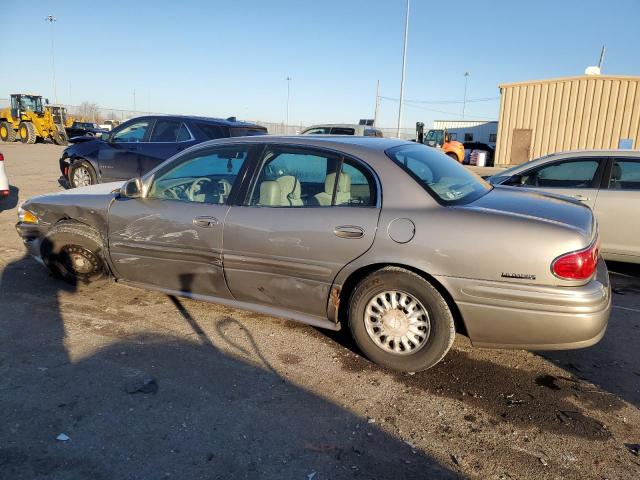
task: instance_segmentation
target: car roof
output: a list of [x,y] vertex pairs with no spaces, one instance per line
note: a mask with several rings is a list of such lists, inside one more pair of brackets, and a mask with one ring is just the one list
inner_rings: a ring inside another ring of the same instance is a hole
[[341,150],[339,151],[356,156],[364,150],[381,153],[391,148],[402,145],[413,146],[418,144],[397,138],[369,137],[337,135],[309,135],[279,136],[265,135],[260,136],[236,137],[212,140],[199,144],[197,149],[224,144],[251,143],[275,143],[323,148]]
[[201,116],[183,115],[170,115],[156,114],[154,115],[145,115],[133,118],[127,121],[133,120],[165,118],[183,120],[187,120],[203,122],[219,125],[222,125],[232,127],[255,127],[266,128],[255,123],[235,120]]

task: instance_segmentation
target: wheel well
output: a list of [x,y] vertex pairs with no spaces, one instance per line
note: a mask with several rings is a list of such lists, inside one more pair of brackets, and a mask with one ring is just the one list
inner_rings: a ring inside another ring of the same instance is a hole
[[414,267],[397,263],[381,263],[364,266],[350,274],[344,283],[341,290],[338,314],[339,319],[348,318],[348,313],[349,301],[354,289],[363,278],[376,271],[386,267],[399,267],[410,271],[422,277],[434,287],[443,297],[447,303],[451,311],[454,318],[456,333],[469,336],[461,314],[453,298],[446,288],[432,276],[425,272]]

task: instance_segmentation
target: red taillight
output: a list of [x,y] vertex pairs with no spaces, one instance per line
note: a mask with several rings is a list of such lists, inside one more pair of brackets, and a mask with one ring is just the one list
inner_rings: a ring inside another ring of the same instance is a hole
[[552,264],[552,271],[557,277],[568,280],[584,280],[590,278],[596,270],[598,262],[599,252],[599,247],[598,242],[594,242],[590,247],[579,251],[568,253],[557,258]]
[[9,196],[9,190],[0,190],[0,197],[5,197]]
[[4,161],[4,157],[2,153],[0,153],[0,161]]
[[68,174],[69,167],[67,166],[68,167],[64,167],[64,175],[65,177],[69,175]]

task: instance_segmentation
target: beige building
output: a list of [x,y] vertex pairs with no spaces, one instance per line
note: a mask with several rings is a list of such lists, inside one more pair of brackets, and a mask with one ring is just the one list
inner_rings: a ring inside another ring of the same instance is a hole
[[499,85],[501,97],[498,133],[495,158],[495,165],[518,164],[554,152],[581,149],[593,149],[640,148],[640,77],[622,76],[584,75],[580,76]]

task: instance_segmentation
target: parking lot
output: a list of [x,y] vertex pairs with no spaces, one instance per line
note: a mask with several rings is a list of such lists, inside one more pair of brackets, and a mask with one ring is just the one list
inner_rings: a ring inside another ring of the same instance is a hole
[[581,351],[535,352],[473,349],[467,339],[459,335],[449,355],[432,370],[411,375],[386,371],[362,358],[346,333],[329,332],[275,318],[108,283],[73,288],[50,277],[44,268],[26,256],[15,228],[17,202],[35,195],[60,190],[58,160],[63,146],[14,144],[2,144],[12,196],[0,206],[0,379],[0,470],[9,478],[97,479],[180,478],[320,479],[353,478],[638,478],[640,474],[640,268],[631,265],[609,264],[614,294],[614,307],[606,335],[598,345]]

